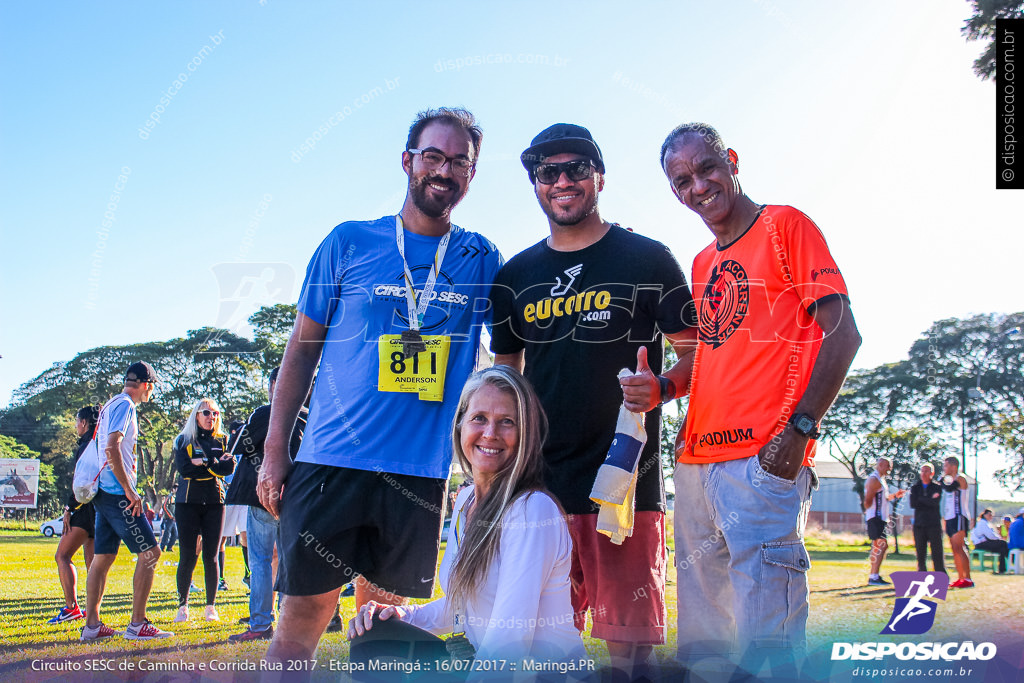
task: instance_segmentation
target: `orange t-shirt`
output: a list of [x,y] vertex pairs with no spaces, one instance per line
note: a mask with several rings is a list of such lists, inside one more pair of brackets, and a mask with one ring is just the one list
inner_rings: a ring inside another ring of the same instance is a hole
[[[805,390],[824,335],[807,308],[835,296],[847,297],[846,286],[820,230],[807,216],[792,207],[770,205],[763,208],[751,227],[731,244],[721,248],[715,241],[695,257],[691,281],[699,318],[699,344],[695,353],[687,421],[676,442],[677,459],[685,463],[716,462],[752,456],[786,425]],[[815,441],[809,441],[804,463],[812,466]]]

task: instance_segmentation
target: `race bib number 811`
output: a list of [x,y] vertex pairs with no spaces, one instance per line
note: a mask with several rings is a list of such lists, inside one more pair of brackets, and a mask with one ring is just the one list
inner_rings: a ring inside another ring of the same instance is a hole
[[381,335],[378,342],[379,362],[378,389],[385,392],[418,393],[420,400],[442,401],[446,369],[450,346],[450,337],[446,335],[426,335],[422,337],[427,349],[409,358],[404,357],[401,335],[397,334]]

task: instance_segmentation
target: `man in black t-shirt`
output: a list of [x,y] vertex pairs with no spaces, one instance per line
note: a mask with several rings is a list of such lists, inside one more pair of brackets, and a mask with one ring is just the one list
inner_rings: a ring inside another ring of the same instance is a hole
[[607,640],[613,666],[637,679],[654,646],[665,641],[665,498],[660,459],[660,408],[654,407],[646,416],[647,441],[638,464],[633,534],[619,546],[596,530],[598,506],[588,496],[614,437],[617,417],[625,398],[616,373],[625,367],[642,373],[624,405],[635,412],[644,412],[659,404],[684,394],[689,380],[689,361],[661,376],[664,336],[668,337],[681,357],[691,353],[696,324],[690,292],[678,263],[664,245],[602,220],[598,211],[598,193],[603,189],[605,168],[601,152],[587,129],[571,124],[555,124],[539,134],[521,158],[549,224],[550,236],[510,260],[499,272],[491,296],[494,318],[491,348],[497,362],[521,369],[537,390],[551,426],[545,447],[546,483],[566,511],[573,542],[573,604],[578,628],[584,629],[588,607],[593,619],[592,636]]

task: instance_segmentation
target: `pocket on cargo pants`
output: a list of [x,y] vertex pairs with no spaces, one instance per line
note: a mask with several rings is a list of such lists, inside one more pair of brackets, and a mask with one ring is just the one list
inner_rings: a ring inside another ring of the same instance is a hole
[[763,543],[761,549],[761,572],[757,611],[758,616],[756,640],[761,647],[803,647],[804,643],[808,605],[807,571],[810,567],[810,559],[802,540],[788,540]]

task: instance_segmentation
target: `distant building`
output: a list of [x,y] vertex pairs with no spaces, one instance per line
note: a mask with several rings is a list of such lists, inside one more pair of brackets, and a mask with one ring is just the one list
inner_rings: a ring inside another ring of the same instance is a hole
[[[837,461],[827,458],[817,458],[815,468],[819,481],[819,489],[813,493],[811,509],[808,516],[807,526],[834,532],[865,532],[862,503],[853,489],[853,479],[846,467]],[[909,492],[904,498],[893,502],[899,518],[899,531],[911,528],[913,521],[913,509],[909,506]],[[975,479],[965,475],[970,486],[971,505],[966,516],[971,517],[977,490]]]

